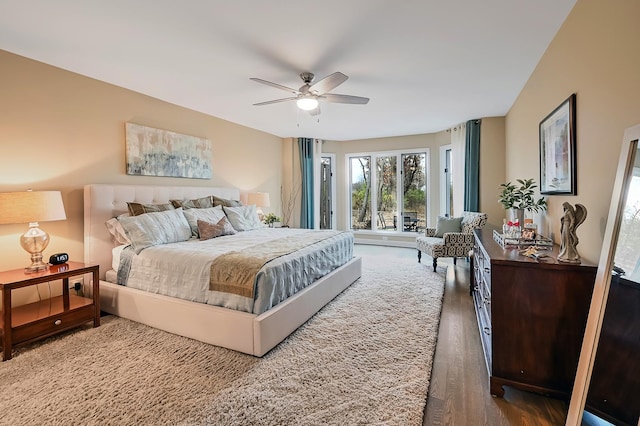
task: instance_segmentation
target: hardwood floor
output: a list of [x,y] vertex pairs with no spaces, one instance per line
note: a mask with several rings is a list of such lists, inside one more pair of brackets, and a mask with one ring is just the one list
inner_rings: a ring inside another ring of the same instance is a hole
[[[424,418],[423,425],[564,425],[567,408],[566,402],[506,387],[504,399],[490,396],[487,372],[481,347],[472,299],[469,295],[469,263],[460,258],[455,268],[450,259],[440,259],[439,264],[448,264],[444,298],[438,338]],[[356,254],[372,254],[417,259],[417,251],[413,249],[356,245]],[[430,268],[430,259],[425,263],[423,257],[424,268]]]

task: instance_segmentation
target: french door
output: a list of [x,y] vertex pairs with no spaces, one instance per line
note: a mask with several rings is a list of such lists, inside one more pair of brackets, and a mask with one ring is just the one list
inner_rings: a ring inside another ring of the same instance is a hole
[[350,213],[349,222],[351,230],[366,230],[388,232],[414,233],[422,231],[427,225],[427,197],[428,149],[411,152],[402,151],[360,154],[348,156],[350,186],[349,191]]
[[319,229],[335,229],[335,218],[334,214],[335,210],[335,178],[334,173],[335,155],[327,154],[323,154],[321,158],[320,167],[320,208]]

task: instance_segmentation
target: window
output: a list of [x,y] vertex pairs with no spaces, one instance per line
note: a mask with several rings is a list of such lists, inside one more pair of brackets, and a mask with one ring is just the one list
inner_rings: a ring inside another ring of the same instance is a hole
[[[640,283],[640,237],[640,197],[640,176],[634,175],[631,180],[628,191],[628,196],[623,213],[614,261],[615,265],[625,271],[626,278]],[[640,170],[636,167],[634,173],[638,173]]]
[[350,208],[349,228],[353,230],[365,230],[391,232],[422,232],[427,225],[427,201],[428,149],[415,150],[417,151],[380,152],[348,155],[350,186],[349,190]]
[[382,230],[393,229],[397,226],[395,225],[397,208],[397,156],[377,156],[376,180],[377,198],[376,202],[377,208],[377,229]]
[[440,183],[440,216],[454,217],[453,204],[454,206],[453,183],[453,154],[452,145],[440,146],[440,167],[439,171]]
[[371,229],[371,205],[370,170],[371,156],[350,157],[350,170],[349,174],[350,178],[351,210],[350,224],[352,229],[356,230]]
[[335,158],[335,154],[323,154],[321,158],[320,169],[320,209],[320,216],[319,225],[320,229],[335,229],[336,227],[334,214],[335,208],[335,178],[334,174]]

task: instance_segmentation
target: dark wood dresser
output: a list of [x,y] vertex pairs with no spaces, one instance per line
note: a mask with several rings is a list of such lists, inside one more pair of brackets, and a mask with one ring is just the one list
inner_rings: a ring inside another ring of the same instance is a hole
[[[487,226],[475,232],[473,272],[473,296],[477,319],[489,377],[490,392],[496,396],[503,396],[505,385],[562,398],[568,398],[572,390],[597,269],[595,265],[580,265],[540,262],[520,255],[517,248],[504,248],[492,238],[494,227]],[[559,246],[555,246],[549,253],[553,258],[557,258]]]

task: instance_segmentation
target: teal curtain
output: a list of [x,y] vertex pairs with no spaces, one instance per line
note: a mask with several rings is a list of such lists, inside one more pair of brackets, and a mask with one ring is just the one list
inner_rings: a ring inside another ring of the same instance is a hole
[[480,132],[481,120],[471,120],[466,123],[465,154],[465,169],[464,202],[464,211],[479,212],[479,171],[480,149]]
[[300,228],[314,229],[314,197],[313,190],[314,186],[313,177],[313,162],[314,140],[310,138],[298,138],[299,154],[300,154],[302,190],[301,197],[301,205]]

